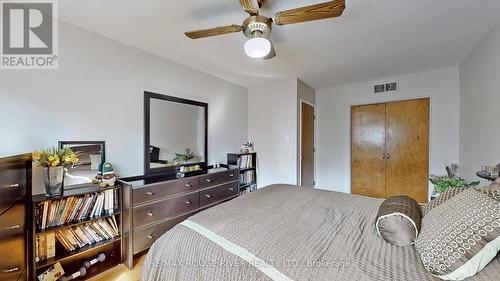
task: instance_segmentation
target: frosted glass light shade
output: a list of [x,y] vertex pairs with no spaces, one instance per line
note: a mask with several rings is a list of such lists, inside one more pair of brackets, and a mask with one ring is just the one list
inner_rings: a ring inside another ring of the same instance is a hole
[[262,58],[266,56],[270,53],[271,49],[271,45],[270,41],[264,38],[260,37],[256,37],[250,39],[245,42],[244,46],[244,50],[247,56],[254,58]]

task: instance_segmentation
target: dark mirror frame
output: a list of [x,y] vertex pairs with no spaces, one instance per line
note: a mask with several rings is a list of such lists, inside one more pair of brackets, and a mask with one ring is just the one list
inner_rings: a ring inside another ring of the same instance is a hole
[[204,161],[197,163],[189,163],[189,165],[199,165],[203,168],[207,167],[208,159],[208,104],[202,102],[171,96],[145,91],[144,92],[144,175],[163,174],[168,174],[177,173],[177,169],[181,166],[154,168],[150,168],[150,128],[150,107],[151,99],[157,99],[172,102],[196,106],[204,108]]

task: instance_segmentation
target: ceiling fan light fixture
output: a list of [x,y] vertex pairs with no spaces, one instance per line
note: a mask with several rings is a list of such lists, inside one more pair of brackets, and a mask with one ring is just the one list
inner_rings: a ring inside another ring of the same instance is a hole
[[246,41],[244,45],[244,50],[247,56],[248,56],[252,58],[263,58],[267,56],[270,52],[271,50],[271,43],[268,39],[261,37],[256,36],[258,37],[251,38]]

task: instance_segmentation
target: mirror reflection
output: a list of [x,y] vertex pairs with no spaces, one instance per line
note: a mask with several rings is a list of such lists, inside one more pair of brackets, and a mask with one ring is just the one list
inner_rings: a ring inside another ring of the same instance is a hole
[[150,101],[150,138],[149,155],[150,160],[149,167],[152,169],[157,168],[178,166],[193,163],[206,162],[205,147],[205,108],[200,106],[175,102],[166,100],[152,98]]
[[93,142],[86,141],[82,142],[76,141],[59,141],[59,147],[68,147],[78,154],[79,162],[75,165],[68,168],[64,178],[64,187],[88,183],[90,183],[97,177],[100,166],[105,162],[104,142],[97,141]]

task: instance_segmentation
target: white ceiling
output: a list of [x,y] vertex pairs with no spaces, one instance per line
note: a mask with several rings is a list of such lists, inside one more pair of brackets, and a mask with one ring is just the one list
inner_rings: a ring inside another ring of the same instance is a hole
[[[500,0],[346,0],[347,9],[341,18],[284,26],[275,26],[273,34],[278,57],[266,61],[250,59],[243,53],[244,35],[237,33],[204,39],[190,40],[183,33],[187,31],[229,24],[241,24],[247,15],[240,7],[238,0],[77,0],[59,1],[62,20],[127,44],[247,87],[269,78],[297,77],[317,89],[420,71],[459,65],[500,19]],[[261,13],[269,17],[278,11],[320,2],[323,0],[268,0],[268,7]]]

